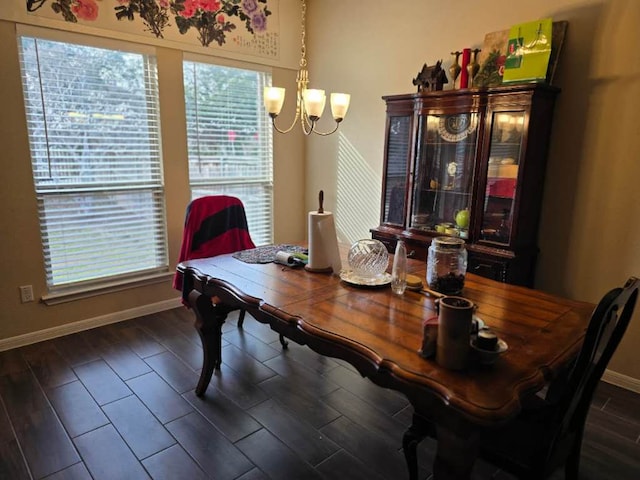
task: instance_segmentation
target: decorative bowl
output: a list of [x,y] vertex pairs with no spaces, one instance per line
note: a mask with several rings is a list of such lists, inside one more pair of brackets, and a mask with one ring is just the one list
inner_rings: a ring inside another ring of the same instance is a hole
[[378,240],[372,239],[363,239],[354,243],[350,248],[348,255],[348,264],[351,271],[356,275],[360,277],[367,278],[378,277],[385,273],[386,269],[388,268],[389,254],[384,244]]

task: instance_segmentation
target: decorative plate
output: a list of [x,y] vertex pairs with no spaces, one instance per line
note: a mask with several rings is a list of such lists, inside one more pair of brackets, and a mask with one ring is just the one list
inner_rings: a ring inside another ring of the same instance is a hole
[[380,287],[385,286],[391,283],[391,275],[386,272],[378,276],[366,277],[356,275],[355,273],[349,270],[343,270],[340,274],[340,278],[347,283],[355,286],[366,287]]
[[445,140],[451,142],[457,142],[464,139],[477,128],[477,114],[456,114],[454,115],[444,115],[439,118],[438,133]]

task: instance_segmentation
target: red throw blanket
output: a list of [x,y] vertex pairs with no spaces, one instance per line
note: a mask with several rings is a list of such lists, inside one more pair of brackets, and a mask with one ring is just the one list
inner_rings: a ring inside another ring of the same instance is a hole
[[[236,197],[220,195],[199,198],[192,201],[187,208],[181,249],[178,262],[194,259],[210,257],[230,253],[255,247],[248,230],[243,203]],[[182,274],[177,271],[174,277],[173,287],[178,290],[182,290]]]

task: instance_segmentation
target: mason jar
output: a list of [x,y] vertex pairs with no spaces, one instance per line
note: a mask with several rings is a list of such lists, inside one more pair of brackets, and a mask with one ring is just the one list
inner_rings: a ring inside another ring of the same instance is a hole
[[433,238],[427,254],[427,267],[426,280],[430,288],[445,295],[457,295],[461,293],[463,288],[467,267],[467,253],[464,240],[460,238],[452,237],[437,237]]

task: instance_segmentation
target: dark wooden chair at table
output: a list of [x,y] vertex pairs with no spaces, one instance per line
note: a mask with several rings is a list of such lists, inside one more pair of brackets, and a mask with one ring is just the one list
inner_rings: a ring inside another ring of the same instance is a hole
[[[182,243],[178,262],[195,259],[211,257],[255,248],[248,229],[245,210],[242,201],[236,197],[224,195],[213,195],[197,198],[190,202],[186,210],[185,220]],[[183,287],[183,276],[181,272],[176,272],[173,283],[175,289],[182,291]],[[238,327],[242,329],[246,310],[240,309],[238,317]],[[282,335],[280,335],[280,342],[285,349],[287,344]],[[185,300],[190,292],[186,292],[186,297],[183,293],[183,303],[188,304]]]
[[[592,397],[607,366],[626,330],[637,302],[640,285],[640,279],[631,277],[624,286],[609,291],[599,302],[592,314],[582,347],[575,360],[563,375],[559,375],[547,388],[545,396],[535,396],[527,398],[519,415],[504,426],[483,432],[479,441],[479,456],[520,479],[541,480],[548,478],[559,468],[564,467],[566,480],[577,480],[583,434]],[[403,442],[406,457],[417,473],[416,444],[407,433]],[[418,427],[427,435],[437,438],[432,424],[422,418]]]
[[522,479],[541,480],[549,477],[556,469],[564,467],[566,480],[578,480],[581,446],[586,420],[593,395],[606,368],[625,332],[632,316],[637,301],[640,280],[631,277],[624,286],[609,291],[599,302],[592,314],[582,347],[575,361],[567,373],[551,383],[544,399],[537,395],[513,421],[501,428],[487,432],[480,440],[480,456],[504,470]]

